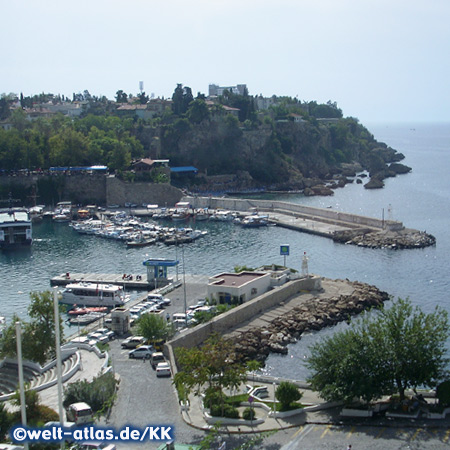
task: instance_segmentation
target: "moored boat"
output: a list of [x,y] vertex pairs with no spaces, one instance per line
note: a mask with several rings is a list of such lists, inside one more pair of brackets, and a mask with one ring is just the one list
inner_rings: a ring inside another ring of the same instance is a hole
[[8,208],[0,210],[0,248],[5,249],[10,249],[18,247],[24,247],[32,245],[32,223],[28,211],[23,208]]
[[100,313],[106,313],[108,310],[108,308],[104,306],[100,306],[96,307],[76,307],[69,311],[68,310],[68,314],[72,316],[76,316],[88,314],[93,312]]
[[86,283],[71,283],[66,286],[61,293],[62,294],[60,302],[64,304],[74,305],[95,306],[111,307],[123,305],[126,301],[126,300],[122,287],[108,284]]

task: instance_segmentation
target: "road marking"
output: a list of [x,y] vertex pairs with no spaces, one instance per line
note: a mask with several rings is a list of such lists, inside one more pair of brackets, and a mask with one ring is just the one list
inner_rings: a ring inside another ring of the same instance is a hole
[[326,429],[323,432],[320,438],[322,439],[330,430],[331,429],[331,425],[327,425]]
[[304,427],[302,426],[300,426],[298,430],[294,433],[293,438],[294,438],[301,432],[302,432]]
[[444,437],[443,440],[444,443],[448,441],[450,436],[450,430],[446,430],[448,431],[446,432]]
[[418,428],[410,439],[411,441],[415,440],[418,435],[422,430],[423,432],[423,429],[419,428],[419,430]]

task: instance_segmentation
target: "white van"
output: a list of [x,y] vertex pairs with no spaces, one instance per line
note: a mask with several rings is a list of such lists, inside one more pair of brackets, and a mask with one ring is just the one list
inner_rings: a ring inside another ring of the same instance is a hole
[[79,403],[74,403],[69,406],[66,412],[67,417],[68,421],[74,422],[77,426],[78,425],[95,422],[94,421],[92,408],[86,403],[84,402],[77,402]]

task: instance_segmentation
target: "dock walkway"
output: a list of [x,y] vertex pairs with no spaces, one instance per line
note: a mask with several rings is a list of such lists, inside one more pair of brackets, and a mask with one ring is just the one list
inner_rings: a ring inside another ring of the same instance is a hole
[[154,283],[149,283],[147,280],[147,274],[126,274],[132,276],[132,279],[128,279],[124,278],[124,274],[113,274],[91,273],[71,273],[69,274],[63,274],[51,278],[50,282],[52,286],[64,286],[70,283],[76,283],[80,282],[108,284],[119,285],[128,290],[149,290],[154,288]]

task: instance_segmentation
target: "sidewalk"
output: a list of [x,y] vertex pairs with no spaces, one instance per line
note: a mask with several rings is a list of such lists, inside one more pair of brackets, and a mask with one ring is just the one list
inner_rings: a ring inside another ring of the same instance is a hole
[[[261,408],[255,408],[256,419],[264,419],[263,423],[249,425],[248,423],[236,424],[224,424],[220,427],[230,433],[254,433],[298,427],[307,424],[313,424],[343,426],[398,427],[406,428],[410,427],[415,428],[419,427],[426,428],[450,428],[450,417],[448,416],[444,419],[429,419],[422,417],[415,419],[407,417],[395,419],[383,416],[377,416],[368,418],[354,417],[344,417],[339,414],[343,408],[335,403],[326,403],[316,392],[302,386],[299,390],[304,394],[300,400],[303,404],[310,405],[302,412],[290,417],[271,417],[268,411]],[[200,398],[191,394],[189,410],[181,410],[182,418],[187,424],[195,428],[206,431],[214,426],[208,424],[204,416]],[[274,388],[271,383],[257,382],[257,386],[267,386],[269,393],[269,399],[274,399]]]

